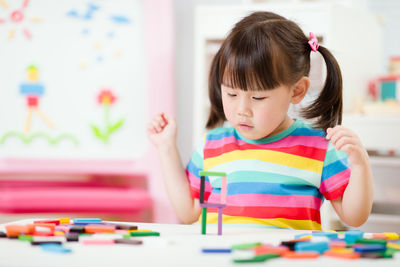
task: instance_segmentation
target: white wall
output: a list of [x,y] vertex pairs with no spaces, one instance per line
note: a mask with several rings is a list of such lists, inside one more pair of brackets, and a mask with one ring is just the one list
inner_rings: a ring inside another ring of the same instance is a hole
[[196,6],[200,5],[223,4],[238,4],[243,1],[237,0],[175,0],[175,11],[176,59],[176,73],[177,99],[178,145],[181,153],[183,164],[186,165],[191,155],[194,144],[198,141],[192,140],[193,132],[192,126],[193,110],[193,97],[194,91],[193,86],[194,52],[194,36],[193,32],[194,26],[194,11]]

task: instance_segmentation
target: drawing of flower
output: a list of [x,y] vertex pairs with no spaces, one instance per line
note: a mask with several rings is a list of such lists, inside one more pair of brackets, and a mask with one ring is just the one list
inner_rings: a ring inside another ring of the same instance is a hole
[[110,107],[115,103],[117,99],[115,95],[110,88],[105,88],[100,91],[97,97],[97,102],[103,107],[104,113],[104,122],[103,131],[99,127],[95,125],[91,125],[93,131],[96,137],[105,143],[108,143],[110,136],[122,126],[124,122],[124,118],[120,119],[114,123],[110,123]]
[[99,93],[98,98],[98,103],[100,104],[107,105],[111,105],[116,101],[116,97],[115,96],[112,92],[112,91],[108,89],[104,89]]

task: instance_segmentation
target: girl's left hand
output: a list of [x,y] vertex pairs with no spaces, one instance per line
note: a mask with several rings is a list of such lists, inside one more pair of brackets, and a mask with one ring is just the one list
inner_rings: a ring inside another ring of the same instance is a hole
[[332,128],[328,128],[327,131],[326,139],[330,140],[331,142],[337,150],[341,150],[347,153],[350,161],[353,165],[363,165],[368,162],[368,155],[359,138],[354,132],[347,128],[340,125],[338,125]]

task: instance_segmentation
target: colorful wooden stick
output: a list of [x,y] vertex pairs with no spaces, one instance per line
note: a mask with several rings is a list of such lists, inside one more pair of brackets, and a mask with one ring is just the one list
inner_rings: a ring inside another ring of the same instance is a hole
[[222,176],[221,187],[221,195],[220,193],[221,200],[221,204],[226,204],[227,192],[227,178],[225,175],[223,178]]
[[[222,235],[222,209],[226,207],[227,184],[227,180],[226,173],[222,172],[217,172],[199,171],[199,175],[201,176],[200,187],[200,194],[199,198],[200,206],[202,209],[202,234],[204,235],[206,234],[207,214],[207,208],[210,207],[218,208],[218,235]],[[222,177],[221,185],[220,198],[220,203],[204,203],[205,185],[205,176],[218,176]]]

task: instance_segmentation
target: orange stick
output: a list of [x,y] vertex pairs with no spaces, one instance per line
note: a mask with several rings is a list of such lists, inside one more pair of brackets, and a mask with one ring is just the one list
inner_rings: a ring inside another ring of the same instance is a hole
[[254,251],[256,255],[269,254],[277,254],[282,255],[288,252],[289,252],[289,248],[285,246],[273,247],[275,246],[259,246],[254,248]]
[[86,226],[85,227],[85,232],[88,233],[113,233],[115,232],[115,228],[114,226],[96,225],[88,225]]
[[320,256],[320,254],[316,252],[297,252],[291,251],[281,255],[285,258],[298,259],[303,258],[316,258]]
[[6,225],[5,227],[7,236],[10,237],[17,237],[21,234],[29,235],[33,233],[34,232],[34,228],[33,225],[16,225],[10,224],[12,225]]
[[347,253],[331,251],[327,251],[323,254],[326,256],[339,258],[350,259],[357,259],[361,257],[362,256],[358,253]]

